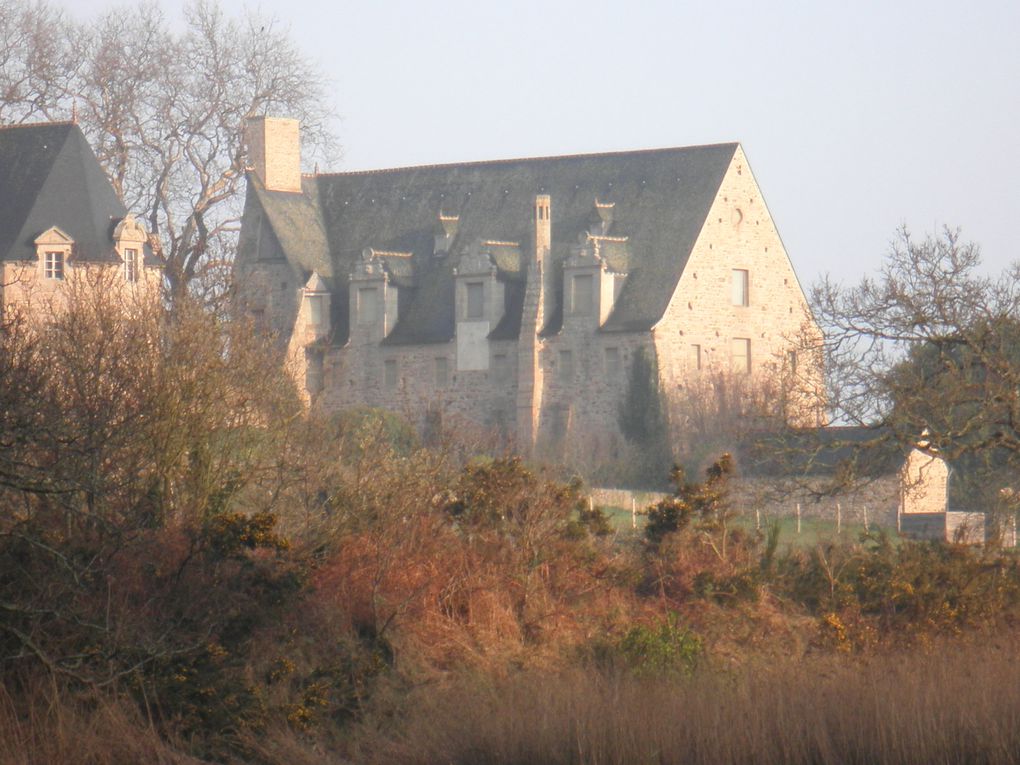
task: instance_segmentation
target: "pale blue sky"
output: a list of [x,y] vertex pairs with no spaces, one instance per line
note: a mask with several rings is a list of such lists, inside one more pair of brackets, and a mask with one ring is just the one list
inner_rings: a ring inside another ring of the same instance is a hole
[[[464,0],[311,3],[300,0],[221,0],[226,9],[256,8],[288,25],[296,42],[332,78],[345,157],[337,170],[741,141],[802,282],[807,286],[826,271],[849,281],[877,268],[898,225],[905,223],[918,235],[950,223],[982,246],[987,267],[995,272],[1020,256],[1017,240],[1020,207],[1020,0],[957,2],[628,2],[468,2]],[[115,4],[104,0],[76,0],[74,10],[80,17]],[[164,8],[175,14],[181,0],[163,0]]]

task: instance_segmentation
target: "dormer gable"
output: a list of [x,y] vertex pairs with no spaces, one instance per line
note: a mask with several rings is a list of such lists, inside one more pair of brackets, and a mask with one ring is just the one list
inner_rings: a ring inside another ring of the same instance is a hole
[[114,247],[121,260],[124,280],[129,283],[135,283],[139,281],[144,264],[145,254],[145,248],[148,238],[146,229],[130,212],[116,226],[113,233]]
[[57,227],[53,226],[42,233],[33,240],[37,250],[38,255],[39,248],[47,246],[62,246],[73,247],[74,239]]
[[629,238],[625,236],[594,235],[588,233],[582,235],[582,242],[575,246],[563,263],[564,275],[564,322],[602,327],[612,312],[626,278],[629,249]]
[[615,202],[601,202],[597,197],[594,202],[594,209],[590,215],[587,229],[587,233],[592,236],[600,236],[607,235],[612,227],[615,207]]
[[518,270],[520,257],[519,242],[479,239],[462,254],[453,272],[456,282],[455,310],[457,322],[484,322],[488,328],[495,327],[502,319],[506,309],[506,293],[504,283],[498,278],[500,273],[498,261],[514,261]]
[[329,337],[332,329],[331,322],[331,292],[325,280],[314,270],[301,291],[302,296],[298,321],[304,327],[303,338],[306,344],[317,342]]
[[366,247],[362,251],[360,259],[355,263],[350,276],[350,323],[352,335],[359,334],[365,338],[380,340],[388,336],[400,319],[400,294],[403,289],[411,289],[413,281],[413,268],[412,253],[377,249]]
[[63,280],[74,253],[74,240],[59,228],[54,226],[48,229],[34,239],[39,268],[39,276],[45,279]]
[[458,232],[460,219],[458,215],[445,214],[441,210],[438,215],[435,233],[433,252],[436,257],[442,257],[448,254],[452,249],[454,241]]

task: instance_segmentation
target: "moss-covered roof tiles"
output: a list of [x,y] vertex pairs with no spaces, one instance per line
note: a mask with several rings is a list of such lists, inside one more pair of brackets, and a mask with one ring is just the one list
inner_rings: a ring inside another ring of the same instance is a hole
[[[662,317],[738,144],[729,144],[601,154],[496,161],[319,175],[305,180],[305,194],[278,194],[255,188],[288,257],[306,269],[332,276],[338,289],[345,290],[346,278],[364,248],[413,253],[415,296],[389,339],[392,343],[447,342],[454,335],[453,270],[460,255],[472,242],[520,243],[520,253],[530,253],[534,245],[533,208],[536,193],[552,196],[553,267],[589,231],[597,200],[611,223],[606,244],[614,267],[629,274],[604,331],[646,331]],[[436,253],[436,225],[439,214],[458,217],[455,237],[447,252]],[[510,247],[494,246],[502,278],[512,278],[522,269]],[[500,337],[520,325],[519,317],[511,317],[500,329]]]

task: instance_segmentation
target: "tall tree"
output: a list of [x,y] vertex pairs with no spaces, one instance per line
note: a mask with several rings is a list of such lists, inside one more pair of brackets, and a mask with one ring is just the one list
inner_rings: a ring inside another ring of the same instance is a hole
[[865,278],[858,286],[844,287],[825,280],[813,290],[813,308],[827,335],[827,372],[830,378],[830,400],[837,421],[874,426],[875,437],[869,447],[892,441],[903,447],[919,444],[961,466],[956,481],[995,492],[1015,482],[1013,477],[1020,466],[1020,263],[997,278],[982,273],[979,247],[961,240],[959,232],[947,228],[939,235],[917,240],[901,229],[878,278]]
[[127,206],[146,221],[155,251],[165,264],[167,278],[173,292],[208,286],[208,276],[220,277],[236,243],[246,160],[243,136],[246,119],[275,113],[299,118],[310,155],[332,157],[337,150],[331,124],[336,112],[329,102],[326,77],[299,51],[279,21],[250,12],[239,18],[228,18],[213,0],[196,0],[185,7],[183,27],[173,27],[156,4],[116,10],[79,25],[49,5],[21,0],[0,0],[0,21],[12,20],[0,37],[1,120],[9,122],[43,118],[75,118],[95,148],[100,161]]

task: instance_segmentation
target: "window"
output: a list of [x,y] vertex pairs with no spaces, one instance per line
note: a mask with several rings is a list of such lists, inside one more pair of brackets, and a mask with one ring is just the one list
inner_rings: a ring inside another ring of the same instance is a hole
[[484,316],[484,285],[480,282],[472,282],[466,284],[466,319],[482,319]]
[[619,377],[621,372],[621,366],[619,349],[614,347],[609,347],[605,349],[605,371],[607,378],[614,379]]
[[386,359],[384,362],[384,385],[388,388],[395,388],[397,385],[398,376],[397,359]]
[[700,344],[692,344],[690,347],[690,368],[693,370],[702,370],[702,350]]
[[45,278],[50,279],[64,279],[64,252],[57,252],[49,251],[45,252],[44,269]]
[[435,385],[438,387],[445,387],[449,381],[449,366],[447,357],[438,357],[434,359]]
[[573,356],[571,350],[564,350],[559,352],[560,378],[565,381],[571,381],[574,376]]
[[749,306],[749,271],[742,269],[734,269],[732,272],[732,304],[736,306]]
[[379,310],[378,289],[374,287],[362,288],[358,289],[357,323],[362,326],[375,324],[378,318]]
[[590,316],[593,312],[593,286],[594,280],[592,274],[579,274],[572,277],[571,313],[580,316]]
[[319,393],[323,390],[323,360],[321,354],[306,353],[306,391],[313,395]]
[[123,257],[124,263],[124,272],[125,280],[130,283],[136,283],[138,280],[138,249],[125,249]]
[[492,378],[495,383],[500,384],[504,383],[508,372],[508,359],[506,353],[498,353],[493,355],[492,368]]
[[748,374],[751,370],[750,339],[746,338],[733,338],[732,342],[731,371],[736,374]]
[[797,351],[792,350],[787,353],[788,370],[792,374],[796,374],[797,370],[797,364],[798,360],[797,355]]
[[319,327],[325,323],[324,308],[324,295],[306,295],[309,307],[309,320],[311,325]]

